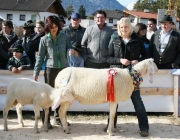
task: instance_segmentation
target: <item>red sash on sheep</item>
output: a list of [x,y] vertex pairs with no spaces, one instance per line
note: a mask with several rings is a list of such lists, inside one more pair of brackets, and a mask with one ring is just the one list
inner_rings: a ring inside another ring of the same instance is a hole
[[109,102],[107,101],[111,102],[114,102],[115,101],[114,94],[114,76],[117,72],[117,71],[113,69],[109,69],[108,72],[108,77],[107,86],[107,90],[106,101]]

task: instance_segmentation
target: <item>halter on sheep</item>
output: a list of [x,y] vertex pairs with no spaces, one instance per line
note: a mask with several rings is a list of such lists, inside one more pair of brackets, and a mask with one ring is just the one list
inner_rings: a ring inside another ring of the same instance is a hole
[[[107,73],[108,69],[101,69],[81,68],[77,68],[73,67],[72,70],[71,77],[68,84],[67,83],[66,87],[69,88],[72,94],[77,101],[82,104],[99,104],[106,103],[107,84],[107,80],[108,78]],[[133,90],[134,90],[134,85],[131,77],[127,69],[114,68],[117,72],[115,76],[114,77],[114,92],[115,100],[114,102],[110,102],[110,120],[108,130],[109,135],[113,135],[112,129],[114,128],[114,117],[117,103],[121,101],[125,101],[129,100]],[[142,75],[148,74],[149,80],[151,82],[152,82],[153,74],[158,71],[157,67],[153,61],[153,59],[147,59],[145,60],[140,62],[134,66],[134,69]],[[55,87],[57,88],[62,87],[60,83],[61,79],[68,79],[71,69],[72,68],[65,68],[58,74],[55,80]],[[62,103],[59,111],[60,113],[60,117],[63,125],[63,129],[64,129],[66,133],[70,133],[67,125],[66,116],[66,112],[68,108],[69,107]]]

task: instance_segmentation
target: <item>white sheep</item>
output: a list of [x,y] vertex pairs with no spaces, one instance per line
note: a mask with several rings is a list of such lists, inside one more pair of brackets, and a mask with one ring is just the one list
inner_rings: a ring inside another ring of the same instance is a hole
[[16,105],[16,109],[18,118],[18,122],[23,128],[24,126],[22,115],[22,107],[25,105],[29,104],[33,104],[34,105],[35,119],[35,123],[34,127],[35,133],[39,133],[38,126],[38,120],[40,116],[40,110],[41,106],[44,109],[45,113],[44,127],[44,131],[48,131],[47,123],[49,110],[49,107],[53,106],[55,108],[60,105],[60,103],[68,101],[67,105],[68,104],[73,102],[74,98],[69,90],[69,89],[63,87],[58,89],[53,88],[49,85],[44,83],[37,82],[33,80],[25,78],[17,78],[17,79],[11,82],[8,86],[7,91],[6,102],[5,106],[3,110],[4,126],[4,131],[8,131],[7,122],[7,117],[9,109]]
[[[84,104],[100,104],[108,102],[106,100],[107,86],[108,72],[107,74],[108,69],[100,69],[82,68],[78,68],[72,67],[74,68],[67,68],[62,70],[57,76],[55,80],[55,88],[59,88],[63,86],[61,85],[66,85],[67,88],[69,88],[75,100],[79,101],[79,103]],[[115,102],[110,102],[110,119],[108,129],[109,135],[113,135],[112,131],[112,127],[114,130],[114,119],[116,107],[118,102],[122,101],[126,101],[130,98],[132,93],[134,89],[133,81],[127,69],[115,68],[118,71],[114,77],[114,85]],[[153,61],[153,59],[147,59],[145,60],[140,62],[134,66],[134,69],[141,73],[142,76],[148,73],[149,79],[152,83],[153,73],[158,71],[156,64]],[[61,107],[59,111],[60,116],[65,132],[69,132],[67,122],[65,119],[66,118],[66,114],[67,105],[61,104]],[[62,108],[66,108],[65,110]],[[67,81],[67,85],[66,84]]]

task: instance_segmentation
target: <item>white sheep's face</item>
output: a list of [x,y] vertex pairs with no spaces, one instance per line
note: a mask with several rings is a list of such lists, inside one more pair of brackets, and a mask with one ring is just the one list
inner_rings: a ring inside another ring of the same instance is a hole
[[71,105],[73,103],[74,99],[73,95],[72,94],[69,89],[64,89],[64,90],[61,96],[61,102],[65,102],[68,101]]
[[52,109],[56,109],[62,102],[69,102],[71,106],[74,100],[74,98],[69,89],[65,88],[58,88],[60,89],[56,89],[56,94],[60,95],[56,97],[52,104]]
[[154,59],[150,60],[148,66],[147,73],[149,80],[150,83],[153,83],[153,74],[157,72],[158,70],[157,66],[156,65],[153,61],[153,60]]

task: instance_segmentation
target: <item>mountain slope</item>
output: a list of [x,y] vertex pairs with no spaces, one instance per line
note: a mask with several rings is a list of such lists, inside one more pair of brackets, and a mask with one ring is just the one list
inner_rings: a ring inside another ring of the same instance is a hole
[[115,9],[122,10],[126,8],[120,4],[117,0],[62,0],[62,4],[65,10],[70,4],[72,4],[75,11],[79,11],[78,10],[80,6],[80,5],[84,5],[84,6],[86,10],[86,15],[90,15],[94,12],[99,9],[106,9],[113,10]]

